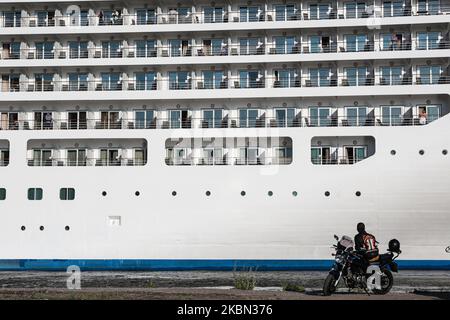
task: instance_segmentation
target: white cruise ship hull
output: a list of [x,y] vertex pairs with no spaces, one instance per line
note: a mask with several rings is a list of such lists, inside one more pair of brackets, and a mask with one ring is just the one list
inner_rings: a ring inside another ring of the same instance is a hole
[[[313,165],[310,161],[309,147],[312,137],[323,135],[323,128],[229,129],[190,130],[160,130],[106,131],[96,132],[96,137],[123,138],[145,138],[152,153],[145,167],[87,167],[83,168],[59,167],[28,167],[21,161],[11,161],[8,170],[2,170],[2,184],[8,187],[9,198],[0,204],[2,219],[0,226],[0,269],[59,269],[71,264],[78,264],[86,269],[227,269],[251,266],[266,269],[307,269],[327,268],[330,264],[334,234],[354,235],[357,222],[365,222],[368,231],[377,237],[382,252],[391,238],[401,241],[402,251],[400,266],[411,268],[450,268],[450,254],[446,248],[450,246],[450,155],[444,155],[442,151],[450,147],[450,136],[445,133],[450,125],[450,117],[444,117],[426,126],[418,127],[364,127],[364,135],[375,137],[376,151],[373,156],[351,166]],[[293,139],[294,161],[290,166],[168,166],[164,164],[164,141],[169,137],[254,136],[259,135],[289,136]],[[23,147],[32,136],[28,131],[8,132],[12,150],[18,149],[14,156],[21,160],[25,158]],[[77,201],[50,202],[46,197],[56,197],[61,186],[71,186],[77,190]],[[45,190],[44,201],[24,201],[24,190],[31,186],[39,186]],[[327,136],[356,136],[362,134],[359,127],[328,129]],[[33,132],[33,137],[74,138],[74,132]],[[88,138],[92,132],[76,132],[77,138]],[[0,140],[7,137],[0,130]],[[26,225],[26,232],[21,231],[21,225]]]
[[384,253],[391,238],[401,241],[400,268],[450,268],[450,0],[358,1],[197,1],[188,4],[176,1],[0,0],[0,270],[63,270],[70,265],[78,265],[84,270],[159,270],[256,268],[260,270],[328,269],[332,263],[333,234],[354,236],[358,222],[364,222],[369,232],[375,235]]

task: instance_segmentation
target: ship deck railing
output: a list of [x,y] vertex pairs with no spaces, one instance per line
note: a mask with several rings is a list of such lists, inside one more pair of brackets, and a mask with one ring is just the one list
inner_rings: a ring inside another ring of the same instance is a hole
[[145,165],[147,161],[145,160],[134,158],[107,159],[105,159],[84,157],[83,159],[78,159],[76,160],[69,158],[52,157],[51,159],[41,159],[31,158],[27,159],[28,166],[35,167],[43,167],[66,166],[78,166],[76,167],[85,166],[107,167],[114,166],[141,166]]
[[190,156],[183,158],[165,157],[165,163],[170,166],[191,166],[196,165],[200,166],[223,165],[266,165],[287,165],[292,163],[292,157],[276,157],[260,156],[253,158],[249,158],[237,156],[226,155],[222,157],[215,157],[210,158],[206,157],[198,157]]
[[311,157],[311,160],[312,164],[317,165],[352,165],[357,163],[367,158],[368,157],[359,157],[361,158],[350,156],[334,156],[330,155],[329,157]]
[[[120,80],[116,81],[86,80],[18,80],[2,87],[2,92],[18,93],[25,92],[57,92],[110,91],[146,91],[169,90],[213,90],[236,89],[255,89],[274,88],[279,89],[283,88],[320,87],[376,86],[431,85],[450,84],[450,76],[443,74],[428,74],[424,75],[418,74],[414,77],[405,70],[405,74],[389,77],[374,77],[369,74],[365,76],[354,77],[345,75],[333,75],[317,77],[306,76],[302,77],[294,71],[283,76],[280,69],[278,76],[264,76],[264,72],[260,70],[258,74],[253,77],[228,76],[224,75],[211,79],[203,77],[192,77],[183,73],[183,79],[172,80],[166,79]],[[336,72],[330,69],[330,75]]]
[[[360,43],[353,43],[346,41],[331,41],[329,45],[312,45],[306,43],[302,44],[297,41],[293,44],[278,45],[271,43],[252,46],[242,46],[235,44],[224,43],[219,46],[201,44],[184,46],[178,48],[170,45],[157,46],[143,49],[137,46],[125,46],[121,45],[116,49],[105,48],[97,46],[86,48],[74,49],[58,45],[53,48],[44,50],[35,48],[23,48],[15,50],[4,51],[0,53],[0,58],[4,60],[47,60],[51,59],[60,60],[93,59],[115,59],[173,57],[227,56],[272,55],[303,54],[338,53],[372,52],[377,51],[408,51],[413,49],[411,41],[397,41],[393,40],[388,42],[382,40],[376,41],[367,40],[366,42]],[[442,40],[435,42],[421,42],[415,38],[415,45],[414,50],[429,50],[450,49],[450,41]]]
[[237,128],[284,128],[307,127],[363,127],[386,126],[422,126],[430,123],[440,118],[439,115],[406,116],[401,114],[389,116],[376,116],[370,115],[371,111],[368,115],[351,117],[352,116],[337,116],[332,114],[327,116],[308,116],[308,117],[297,115],[292,118],[279,118],[262,115],[256,118],[243,118],[227,116],[221,119],[189,118],[184,120],[154,117],[153,119],[145,120],[130,118],[106,121],[98,118],[74,121],[53,119],[49,120],[24,120],[12,121],[4,120],[0,121],[0,130],[111,130],[128,129],[132,130],[151,129],[214,129]]
[[[165,157],[165,163],[170,166],[215,165],[287,165],[292,163],[292,157],[274,157],[260,156],[253,158],[226,156],[218,158],[194,157],[191,157],[184,158],[175,158]],[[65,158],[53,158],[51,159],[46,159],[48,160],[29,158],[27,161],[28,166],[35,167],[60,167],[69,166],[73,167],[100,166],[143,166],[148,162],[140,159],[103,160],[96,158],[88,158],[76,160]]]
[[[183,24],[234,23],[295,21],[347,19],[361,19],[393,17],[441,15],[450,13],[448,6],[441,5],[432,8],[424,9],[417,7],[405,7],[382,13],[381,7],[374,8],[370,6],[363,10],[346,11],[331,5],[328,10],[296,9],[288,11],[265,10],[260,6],[258,10],[234,11],[224,10],[220,13],[208,14],[203,11],[195,12],[187,11],[179,13],[175,10],[163,13],[148,11],[147,15],[128,14],[128,8],[119,8],[111,10],[107,9],[99,10],[95,14],[81,15],[79,11],[69,15],[60,13],[56,14],[55,9],[47,10],[51,15],[39,17],[35,14],[3,16],[0,22],[0,26],[6,28],[62,27],[117,26],[130,25]],[[117,15],[111,13],[117,11]]]

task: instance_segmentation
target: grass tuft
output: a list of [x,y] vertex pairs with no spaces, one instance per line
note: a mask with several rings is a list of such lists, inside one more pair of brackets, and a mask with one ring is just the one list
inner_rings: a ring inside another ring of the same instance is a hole
[[[239,273],[239,274],[234,273],[234,286],[236,289],[243,290],[253,290],[255,287],[257,282],[253,271],[252,268],[249,268],[248,271],[244,271]],[[234,272],[236,271],[235,269]]]
[[305,288],[303,286],[296,284],[292,283],[288,283],[283,286],[283,290],[286,291],[297,292],[301,293],[305,292]]

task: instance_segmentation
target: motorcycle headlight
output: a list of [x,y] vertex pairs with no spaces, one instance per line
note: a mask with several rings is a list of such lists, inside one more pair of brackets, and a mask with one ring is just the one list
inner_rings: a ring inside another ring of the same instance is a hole
[[339,255],[335,257],[335,259],[336,263],[341,264],[342,264],[343,260],[343,257]]

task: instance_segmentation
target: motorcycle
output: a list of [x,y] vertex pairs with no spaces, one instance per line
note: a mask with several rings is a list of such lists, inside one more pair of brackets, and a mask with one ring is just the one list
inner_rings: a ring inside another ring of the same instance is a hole
[[339,236],[333,235],[337,242],[333,247],[336,253],[331,254],[335,257],[335,261],[324,283],[323,292],[324,296],[329,296],[335,292],[340,282],[344,282],[345,287],[349,289],[361,289],[370,295],[369,290],[375,294],[382,295],[386,294],[391,290],[394,281],[392,272],[398,272],[398,265],[394,260],[401,254],[400,245],[397,239],[392,239],[389,243],[389,248],[387,253],[379,255],[375,262],[368,262],[364,256],[354,250],[354,242],[350,237],[344,236],[339,240]]

